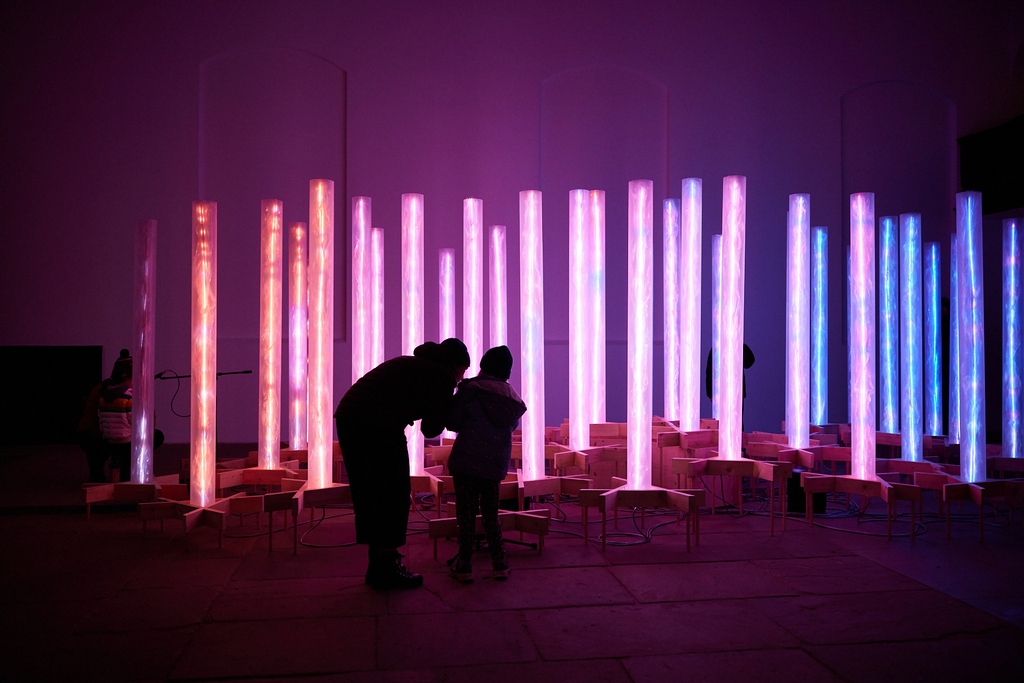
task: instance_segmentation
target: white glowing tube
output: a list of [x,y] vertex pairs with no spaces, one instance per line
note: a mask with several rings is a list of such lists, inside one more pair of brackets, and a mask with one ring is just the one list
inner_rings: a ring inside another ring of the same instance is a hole
[[[402,194],[402,354],[413,355],[414,349],[424,341],[424,208],[423,195],[414,193]],[[424,458],[424,442],[419,420],[405,429],[409,456],[410,474],[417,475],[423,474]]]
[[1003,353],[1002,435],[1002,457],[1021,458],[1021,401],[1022,397],[1020,339],[1020,263],[1021,255],[1018,219],[1005,219],[1003,223],[1003,317],[1002,349]]
[[190,424],[191,442],[190,480],[191,484],[190,501],[194,506],[205,507],[215,501],[216,446],[217,300],[217,203],[210,201],[197,201],[193,203],[192,228],[192,320],[191,373],[192,387]]
[[940,290],[940,244],[935,242],[924,243],[923,258],[923,287],[924,401],[924,432],[929,435],[939,435],[943,434],[942,423],[942,362]]
[[455,258],[454,249],[444,248],[439,250],[438,272],[439,282],[439,339],[443,340],[455,336],[456,319],[455,310]]
[[807,448],[809,440],[810,337],[810,218],[809,194],[793,194],[789,196],[787,270],[787,295],[786,396],[786,431],[789,445],[793,448]]
[[700,345],[701,329],[702,197],[702,182],[700,178],[687,178],[682,181],[680,242],[681,246],[680,265],[681,269],[680,316],[680,360],[679,411],[680,429],[684,431],[698,430],[700,423],[701,367]]
[[371,308],[369,271],[370,265],[370,240],[372,203],[370,197],[357,196],[352,198],[352,364],[351,371],[353,384],[372,368],[369,358],[371,347]]
[[923,390],[922,321],[922,247],[920,214],[900,214],[900,306],[899,315],[900,319],[901,413],[901,430],[902,460],[923,461],[923,435],[922,394]]
[[463,317],[464,340],[470,355],[470,365],[466,376],[474,376],[478,373],[480,360],[483,354],[483,233],[482,200],[474,198],[465,198],[463,209]]
[[304,450],[307,445],[307,377],[308,281],[307,230],[305,222],[292,222],[289,231],[289,390],[290,448]]
[[679,403],[681,390],[680,367],[681,356],[680,341],[680,277],[681,273],[680,258],[680,211],[678,199],[665,199],[663,205],[663,301],[664,405],[662,415],[666,420],[680,420]]
[[370,273],[370,297],[371,345],[368,369],[372,369],[384,362],[384,234],[382,228],[371,228]]
[[858,193],[851,195],[851,317],[852,328],[851,351],[852,359],[851,376],[851,394],[852,408],[851,423],[852,455],[852,474],[856,479],[875,480],[875,451],[876,441],[875,418],[875,328],[874,193]]
[[950,236],[950,342],[949,379],[948,428],[947,441],[951,444],[960,444],[960,384],[958,304],[959,294],[957,265],[959,261],[958,255],[957,238],[955,233]]
[[569,192],[569,368],[570,391],[569,396],[569,447],[578,450],[590,447],[589,428],[591,421],[589,393],[593,391],[588,353],[590,346],[588,323],[590,318],[589,299],[589,262],[587,217],[589,206],[589,192],[583,188]]
[[711,361],[712,365],[712,385],[711,400],[712,418],[719,419],[720,395],[721,323],[721,276],[722,254],[722,234],[713,234],[711,240],[712,299],[712,310],[711,319],[712,341]]
[[606,284],[605,261],[605,192],[601,190],[591,190],[589,207],[587,215],[588,224],[589,262],[589,288],[590,316],[588,322],[590,333],[590,347],[588,354],[591,364],[590,375],[592,383],[590,416],[590,423],[602,423],[606,421],[606,303],[605,290]]
[[742,458],[743,360],[745,261],[745,210],[746,176],[726,176],[723,182],[723,216],[721,282],[722,289],[720,331],[721,341],[719,409],[719,457],[730,460]]
[[283,206],[280,200],[263,200],[261,206],[260,314],[259,367],[258,466],[263,469],[276,469],[280,466],[281,366],[283,228]]
[[962,192],[957,194],[957,225],[959,309],[959,327],[961,474],[969,483],[986,479],[986,411],[985,390],[984,315],[981,207],[981,194],[977,192]]
[[536,480],[544,477],[544,418],[545,414],[544,395],[544,345],[542,195],[541,191],[521,191],[520,196],[520,282],[521,348],[520,359],[522,398],[529,408],[522,418],[522,457],[524,480]]
[[879,399],[880,404],[879,427],[882,432],[895,433],[899,431],[898,298],[898,282],[897,223],[895,217],[887,216],[879,219],[879,301],[880,314],[878,319],[879,331]]
[[489,344],[491,348],[508,344],[507,325],[507,265],[506,232],[505,225],[495,225],[490,227],[489,268]]
[[154,435],[155,314],[156,254],[157,224],[155,220],[138,221],[135,237],[134,276],[133,338],[132,421],[132,449],[131,482],[139,484],[153,483]]
[[854,344],[853,342],[854,336],[852,307],[853,297],[853,283],[852,250],[849,244],[846,246],[847,278],[847,340],[848,360],[847,364],[848,378],[847,384],[848,390],[848,405],[847,420],[852,422],[853,410],[853,391]]
[[650,179],[629,181],[628,203],[628,302],[627,309],[628,327],[627,355],[628,361],[627,384],[627,487],[631,489],[643,489],[651,487],[652,417],[653,334],[653,183]]
[[308,407],[308,467],[307,486],[311,489],[321,489],[331,485],[333,477],[333,391],[334,307],[333,303],[334,249],[334,182],[326,179],[310,180],[309,233],[309,310]]
[[810,420],[812,424],[819,425],[828,423],[828,235],[826,227],[815,227],[812,232],[811,320],[811,413]]

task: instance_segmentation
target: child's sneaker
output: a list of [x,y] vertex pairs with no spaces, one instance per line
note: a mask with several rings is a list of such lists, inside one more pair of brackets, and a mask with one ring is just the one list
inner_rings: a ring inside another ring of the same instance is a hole
[[455,562],[449,562],[450,571],[449,572],[452,577],[463,583],[469,583],[473,582],[472,567],[470,563],[455,559]]
[[504,580],[508,579],[511,571],[511,569],[507,561],[503,560],[493,562],[493,575],[496,580]]

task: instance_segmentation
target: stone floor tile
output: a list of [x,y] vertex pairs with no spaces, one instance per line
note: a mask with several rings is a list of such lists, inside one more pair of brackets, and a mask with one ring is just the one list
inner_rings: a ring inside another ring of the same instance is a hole
[[791,683],[797,679],[801,683],[840,683],[844,680],[800,649],[771,649],[734,652],[713,652],[626,658],[623,663],[633,683],[661,683],[665,681],[691,681],[695,683],[748,683],[753,680],[759,683]]
[[803,594],[826,594],[879,591],[914,590],[922,588],[921,584],[885,567],[856,555],[843,555],[828,557],[808,557],[779,560],[756,560],[752,562],[769,575],[783,582],[795,592]]
[[795,590],[784,582],[773,578],[753,562],[737,561],[693,564],[669,564],[616,566],[611,571],[639,602],[655,602],[732,599],[737,598],[790,595],[796,594]]
[[445,666],[461,666],[530,661],[537,659],[537,650],[525,627],[520,613],[515,611],[492,611],[387,616],[379,618],[377,639],[379,668],[384,670],[407,669],[429,669]]

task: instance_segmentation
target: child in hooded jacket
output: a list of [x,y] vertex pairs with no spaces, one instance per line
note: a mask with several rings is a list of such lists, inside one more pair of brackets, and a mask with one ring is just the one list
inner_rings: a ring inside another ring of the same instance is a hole
[[514,358],[507,346],[498,346],[488,350],[481,359],[479,376],[460,382],[455,398],[449,428],[458,433],[449,458],[448,467],[454,482],[459,533],[459,553],[450,563],[452,576],[463,582],[472,582],[472,559],[478,510],[481,515],[495,578],[506,579],[511,571],[504,555],[501,532],[498,520],[498,502],[499,484],[507,474],[511,457],[512,435],[527,407],[516,391],[508,382]]

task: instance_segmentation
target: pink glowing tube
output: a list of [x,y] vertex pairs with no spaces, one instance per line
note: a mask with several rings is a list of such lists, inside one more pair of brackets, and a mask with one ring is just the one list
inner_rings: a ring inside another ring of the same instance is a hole
[[852,474],[856,479],[875,480],[875,447],[876,441],[875,418],[875,322],[874,193],[858,193],[851,195],[851,355],[851,404]]
[[484,351],[483,346],[483,239],[482,200],[474,198],[464,199],[463,214],[463,316],[464,338],[470,357],[471,363],[466,376],[475,376],[478,372],[480,359]]
[[924,428],[926,435],[942,435],[942,359],[940,289],[940,243],[930,242],[924,244],[923,259],[923,289],[924,399]]
[[133,335],[133,350],[134,366],[132,386],[133,395],[132,406],[132,451],[131,482],[139,484],[153,483],[154,432],[155,304],[157,222],[153,220],[138,221],[135,238]]
[[881,310],[878,322],[879,328],[879,392],[880,410],[879,423],[881,431],[891,433],[899,432],[899,397],[898,287],[897,222],[895,217],[887,216],[879,220],[879,305]]
[[371,342],[369,361],[369,369],[373,369],[384,361],[384,266],[383,262],[384,250],[384,234],[382,228],[371,228],[370,300]]
[[590,447],[589,430],[592,419],[589,395],[593,390],[589,354],[591,312],[589,306],[589,267],[590,254],[587,222],[589,206],[589,192],[583,188],[569,192],[569,352],[570,382],[569,403],[569,447],[578,450]]
[[520,360],[522,396],[528,408],[522,419],[522,453],[523,475],[525,480],[536,480],[544,477],[544,418],[545,414],[544,395],[544,346],[542,196],[540,191],[520,191],[520,283],[521,347]]
[[721,338],[719,428],[719,457],[725,459],[740,459],[742,444],[742,410],[744,319],[745,237],[745,200],[746,178],[742,176],[726,176],[723,182],[722,283],[720,332]]
[[957,226],[959,317],[960,413],[961,474],[969,483],[986,479],[986,426],[984,326],[983,265],[982,257],[981,192],[961,192],[956,195],[957,209]]
[[455,308],[455,258],[454,249],[446,248],[439,250],[438,270],[439,284],[439,339],[443,340],[455,336],[456,321]]
[[960,444],[960,384],[958,304],[959,297],[958,276],[958,257],[957,234],[950,234],[950,340],[948,424],[947,442],[951,444]]
[[590,375],[592,381],[590,419],[591,424],[606,422],[606,303],[605,288],[606,284],[605,261],[605,192],[601,190],[591,190],[587,216],[588,226],[589,259],[589,293],[588,298],[591,313],[588,322],[590,334],[588,356],[591,364]]
[[651,449],[653,350],[653,182],[649,180],[634,180],[629,182],[628,227],[628,303],[627,307],[628,329],[627,354],[628,360],[627,387],[627,488],[642,489],[651,487]]
[[902,460],[923,461],[923,435],[924,429],[922,407],[923,390],[922,283],[922,247],[920,214],[901,214],[900,219],[900,261],[899,265],[900,317],[901,417]]
[[289,409],[290,433],[289,446],[293,449],[304,450],[307,446],[307,379],[308,279],[307,228],[306,223],[294,222],[289,225]]
[[[413,355],[414,349],[424,342],[424,199],[422,194],[409,193],[402,195],[402,354]],[[424,464],[424,442],[419,420],[405,429],[409,454],[410,474],[422,475]]]
[[1002,349],[1003,353],[1002,438],[1002,457],[1021,458],[1021,403],[1022,399],[1020,325],[1020,265],[1021,255],[1018,219],[1005,219],[1003,224],[1003,320]]
[[721,330],[722,258],[722,234],[713,234],[711,240],[712,300],[711,326],[712,338],[712,383],[711,410],[712,418],[718,419],[720,411],[720,382],[721,360]]
[[357,196],[352,199],[352,345],[352,380],[353,384],[371,369],[370,361],[371,339],[371,309],[369,269],[370,268],[371,197]]
[[193,205],[192,228],[192,326],[191,371],[192,387],[190,428],[191,434],[190,501],[194,506],[205,507],[215,501],[216,446],[217,300],[217,203],[210,201],[195,201]]
[[506,228],[502,225],[495,225],[490,228],[489,268],[489,301],[490,347],[506,345],[508,341],[507,324],[507,267]]
[[698,178],[686,178],[682,182],[680,247],[681,284],[680,301],[680,363],[679,410],[680,430],[691,431],[699,429],[701,384],[701,359],[700,354],[702,219],[702,180]]
[[680,211],[678,199],[666,199],[663,203],[663,301],[664,405],[662,415],[666,420],[679,420],[680,378],[680,363],[681,359],[680,340]]
[[276,469],[280,466],[281,364],[283,226],[283,206],[280,200],[263,200],[261,206],[260,313],[259,370],[258,463],[261,469]]
[[310,181],[309,238],[309,293],[308,426],[308,489],[327,488],[333,481],[333,407],[332,403],[334,322],[333,309],[334,237],[334,184],[332,180],[317,179]]
[[828,422],[828,246],[828,235],[826,226],[813,228],[812,235],[811,335],[811,424],[821,425]]
[[809,194],[793,194],[789,196],[787,268],[787,303],[786,307],[787,325],[786,366],[786,431],[789,445],[793,448],[806,448],[809,443],[810,346],[810,245]]

